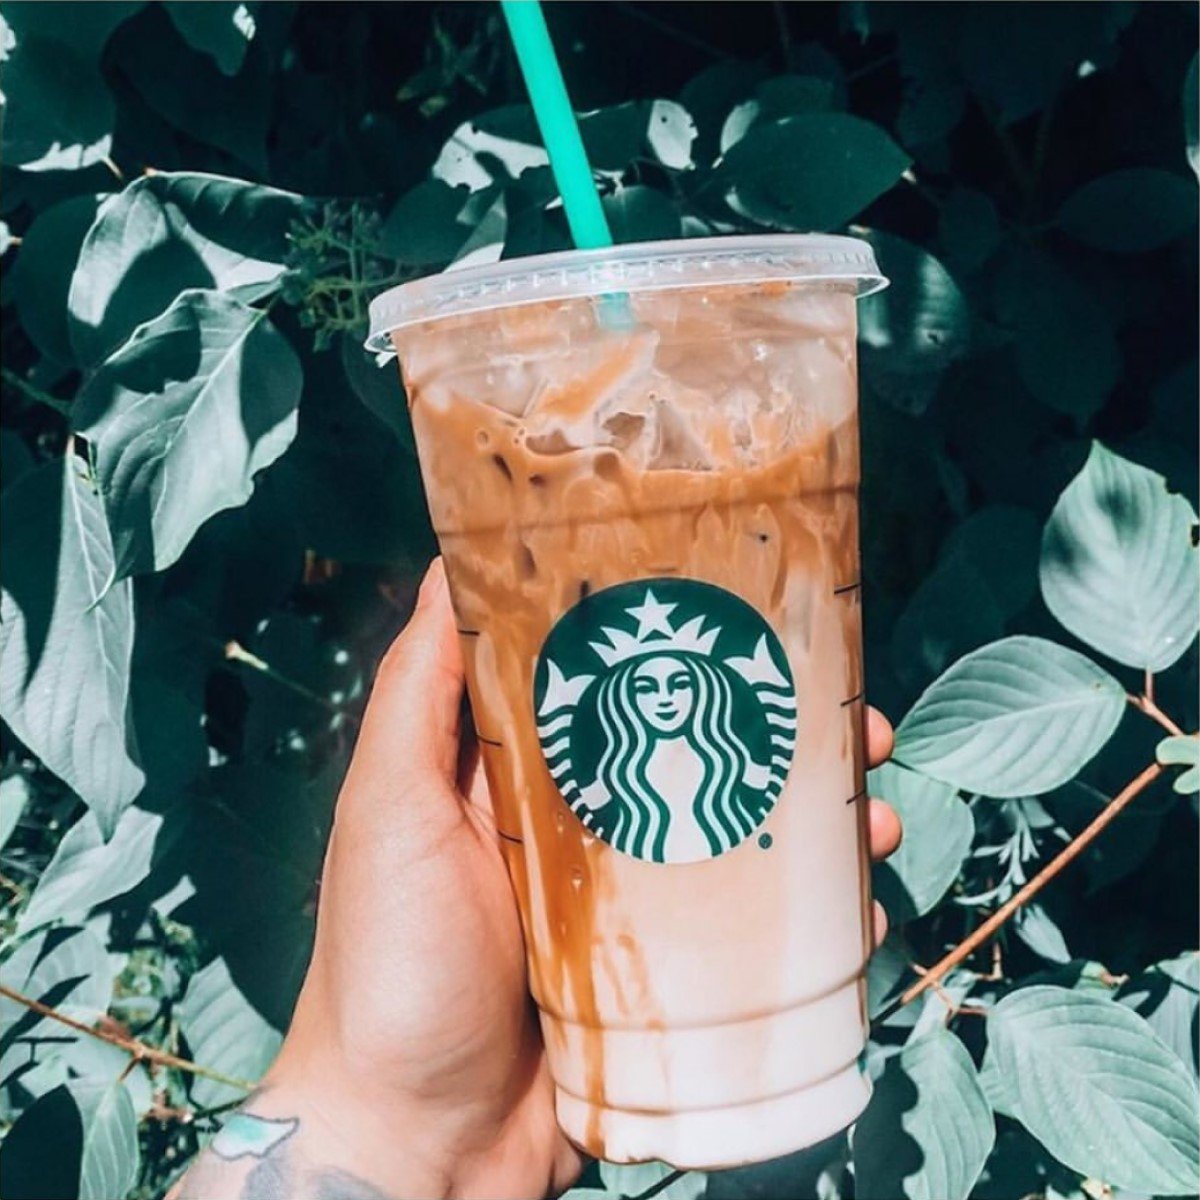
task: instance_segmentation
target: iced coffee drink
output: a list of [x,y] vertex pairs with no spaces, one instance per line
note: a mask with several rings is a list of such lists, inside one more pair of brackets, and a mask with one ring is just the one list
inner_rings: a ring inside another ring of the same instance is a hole
[[409,284],[375,302],[373,330],[399,353],[424,477],[464,648],[471,702],[504,849],[522,915],[531,988],[539,1008],[564,1131],[588,1153],[618,1162],[661,1159],[680,1166],[719,1167],[774,1157],[829,1136],[857,1117],[871,1090],[859,1062],[866,1031],[864,968],[871,938],[865,824],[859,558],[855,295],[880,282],[868,247],[851,239],[777,237],[665,243],[513,261]]

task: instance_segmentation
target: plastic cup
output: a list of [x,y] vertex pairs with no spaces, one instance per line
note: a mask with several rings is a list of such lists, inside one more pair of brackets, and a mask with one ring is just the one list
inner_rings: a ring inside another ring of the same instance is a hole
[[[867,243],[840,237],[768,236],[644,244],[510,261],[407,283],[373,302],[370,347],[397,351],[465,655],[469,693],[501,842],[521,912],[532,992],[538,1004],[563,1131],[589,1154],[619,1162],[654,1160],[708,1169],[764,1160],[815,1143],[853,1122],[871,1093],[861,1062],[867,1023],[864,969],[871,942],[864,775],[860,602],[855,297],[884,285]],[[597,315],[609,295],[624,295],[633,320],[615,325]]]

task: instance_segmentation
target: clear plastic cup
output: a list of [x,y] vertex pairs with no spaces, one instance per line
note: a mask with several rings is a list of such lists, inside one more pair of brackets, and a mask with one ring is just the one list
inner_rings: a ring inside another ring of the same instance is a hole
[[871,941],[863,749],[855,297],[884,285],[867,243],[840,237],[770,236],[655,243],[503,262],[403,284],[372,304],[371,349],[395,349],[401,361],[431,513],[444,556],[499,835],[521,911],[532,991],[538,1005],[564,1132],[589,1154],[620,1162],[659,1159],[683,1167],[722,1167],[767,1159],[822,1140],[853,1121],[871,1094],[860,1060],[867,1026],[864,969]]

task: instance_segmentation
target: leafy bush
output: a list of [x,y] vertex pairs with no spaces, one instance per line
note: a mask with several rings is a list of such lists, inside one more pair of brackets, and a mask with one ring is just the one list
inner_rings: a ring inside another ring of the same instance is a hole
[[[865,555],[871,697],[899,722],[896,759],[871,781],[904,815],[905,846],[876,876],[895,930],[870,966],[875,1098],[854,1135],[757,1169],[669,1178],[662,1168],[592,1168],[578,1195],[859,1197],[863,1200],[1185,1195],[1197,1191],[1196,712],[1196,20],[1183,5],[557,5],[550,10],[610,219],[621,240],[774,229],[848,229],[872,239],[893,288],[862,306]],[[373,664],[407,609],[415,574],[433,547],[394,367],[379,372],[360,349],[366,300],[383,287],[457,261],[554,250],[568,243],[549,174],[492,6],[126,2],[7,5],[3,24],[3,570],[0,827],[4,904],[0,1052],[5,1197],[157,1195],[272,1058],[306,962],[321,847]]]

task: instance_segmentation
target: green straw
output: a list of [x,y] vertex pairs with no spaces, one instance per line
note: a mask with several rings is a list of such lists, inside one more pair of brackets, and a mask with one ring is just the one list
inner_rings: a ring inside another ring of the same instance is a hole
[[613,242],[551,40],[539,0],[501,0],[501,4],[562,201],[573,241],[579,249],[610,247]]

